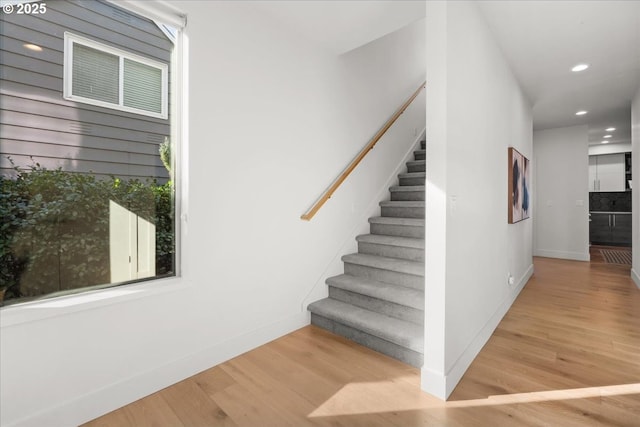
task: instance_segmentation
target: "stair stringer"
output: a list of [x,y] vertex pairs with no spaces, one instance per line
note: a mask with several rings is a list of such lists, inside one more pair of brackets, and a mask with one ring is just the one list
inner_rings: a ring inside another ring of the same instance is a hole
[[387,180],[376,195],[372,199],[360,218],[356,221],[354,226],[344,239],[339,249],[326,266],[321,274],[311,287],[301,303],[301,310],[307,313],[307,307],[314,302],[328,297],[329,288],[326,284],[326,280],[331,277],[341,273],[344,267],[342,260],[342,256],[350,253],[357,252],[357,236],[368,232],[369,227],[368,218],[380,215],[380,208],[379,203],[382,201],[388,201],[390,197],[389,187],[399,184],[398,174],[405,172],[407,168],[406,163],[413,158],[413,153],[416,149],[420,149],[421,141],[425,139],[426,135],[426,126],[417,135],[412,144],[408,146],[405,154],[396,167],[389,175]]

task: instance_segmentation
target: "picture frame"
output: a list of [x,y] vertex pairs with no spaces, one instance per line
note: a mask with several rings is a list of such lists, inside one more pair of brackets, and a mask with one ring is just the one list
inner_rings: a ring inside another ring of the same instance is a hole
[[513,147],[508,147],[508,224],[514,224],[530,217],[531,209],[531,198],[530,161]]

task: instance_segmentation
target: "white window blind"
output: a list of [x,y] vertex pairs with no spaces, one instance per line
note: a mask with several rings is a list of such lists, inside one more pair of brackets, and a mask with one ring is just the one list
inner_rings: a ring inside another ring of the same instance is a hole
[[160,69],[124,58],[123,93],[123,103],[125,106],[158,113],[162,112],[162,73]]
[[114,55],[73,42],[73,95],[115,104],[119,104],[119,64],[120,60],[118,56]]

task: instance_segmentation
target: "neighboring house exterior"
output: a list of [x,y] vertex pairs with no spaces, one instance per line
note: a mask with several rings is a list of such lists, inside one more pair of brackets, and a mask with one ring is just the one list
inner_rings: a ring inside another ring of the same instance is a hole
[[[159,145],[170,135],[169,106],[169,66],[173,46],[170,30],[104,1],[51,0],[45,3],[46,11],[36,14],[0,14],[0,36],[2,40],[0,54],[0,174],[13,174],[11,160],[16,166],[27,167],[36,163],[50,169],[61,167],[64,171],[88,173],[104,177],[151,179],[165,182],[169,177],[158,155]],[[148,77],[157,80],[148,84],[149,94],[132,93],[135,99],[127,101],[126,76],[118,82],[118,62],[123,69],[138,67],[129,79],[134,79],[136,84]],[[94,68],[85,69],[85,75],[97,77],[83,87],[82,77],[77,71],[86,59]],[[105,87],[94,87],[97,80]],[[73,69],[70,53],[74,49]]]

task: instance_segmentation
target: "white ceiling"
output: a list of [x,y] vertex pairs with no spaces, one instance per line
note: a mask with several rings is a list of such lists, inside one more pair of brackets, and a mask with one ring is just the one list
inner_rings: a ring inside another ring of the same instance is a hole
[[[581,124],[589,124],[589,138],[591,143],[600,143],[607,127],[617,127],[611,142],[629,141],[631,137],[630,103],[640,84],[640,1],[482,1],[480,8],[520,83],[532,102],[534,129],[543,129]],[[580,73],[574,73],[570,70],[574,65],[583,62],[590,64],[590,69]],[[578,110],[588,110],[588,114],[582,117],[574,116]]]
[[[606,127],[617,127],[610,142],[627,142],[631,140],[630,109],[631,100],[640,84],[640,1],[483,1],[477,2],[496,39],[532,104],[534,130],[583,124],[589,125],[589,139],[592,144],[600,143]],[[259,11],[294,32],[336,54],[344,53],[401,28],[425,16],[426,2],[422,1],[259,1],[251,2]],[[588,70],[577,74],[570,71],[571,67],[580,62],[591,64]],[[582,109],[590,111],[586,116],[575,116],[575,112]]]
[[257,1],[251,3],[259,10],[302,36],[322,46],[329,51],[335,54],[340,54],[349,51],[399,29],[413,22],[425,17],[426,5],[424,1],[401,1],[397,0],[387,1],[378,0],[374,1],[312,1]]

